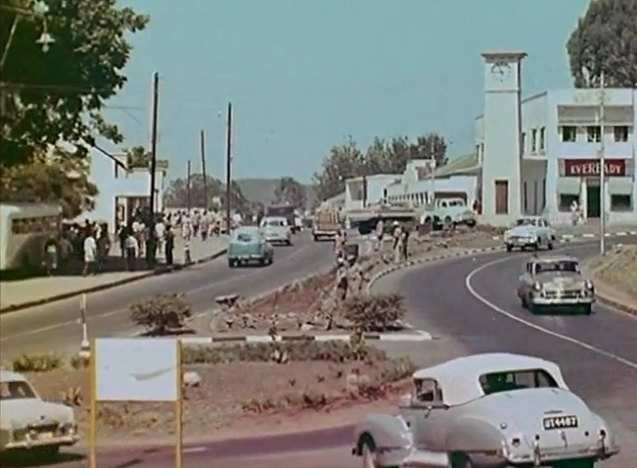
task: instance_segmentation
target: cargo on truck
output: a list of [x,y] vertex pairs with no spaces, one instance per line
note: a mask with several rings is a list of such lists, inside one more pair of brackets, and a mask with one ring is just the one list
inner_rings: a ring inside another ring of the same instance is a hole
[[322,210],[317,212],[313,224],[312,232],[314,240],[317,241],[325,239],[334,239],[341,228],[340,216],[336,210]]

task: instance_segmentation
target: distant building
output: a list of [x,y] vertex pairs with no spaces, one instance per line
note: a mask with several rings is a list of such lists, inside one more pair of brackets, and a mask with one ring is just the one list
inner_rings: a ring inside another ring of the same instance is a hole
[[401,175],[391,174],[377,174],[364,177],[359,177],[347,179],[345,183],[346,187],[345,191],[344,210],[347,212],[354,210],[359,210],[363,208],[365,204],[370,205],[381,203],[386,197],[386,187],[399,179]]
[[[91,211],[80,215],[77,219],[81,220],[102,221],[108,223],[110,233],[114,232],[116,226],[120,223],[127,224],[131,222],[135,212],[148,207],[150,200],[150,171],[146,168],[130,168],[126,170],[111,159],[101,154],[93,154],[91,158],[90,173],[90,180],[97,186],[99,193],[95,200],[95,208]],[[158,161],[156,175],[155,200],[155,212],[163,211],[163,198],[167,168],[167,161]],[[128,167],[126,155],[116,155],[115,157],[124,167]]]

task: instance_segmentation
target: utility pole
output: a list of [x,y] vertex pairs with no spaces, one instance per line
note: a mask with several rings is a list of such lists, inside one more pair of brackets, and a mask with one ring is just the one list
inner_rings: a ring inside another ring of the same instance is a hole
[[150,177],[149,232],[146,251],[147,261],[148,267],[154,267],[155,263],[156,248],[155,229],[155,200],[157,145],[158,108],[159,94],[159,76],[156,71],[153,75],[153,92],[152,115],[151,142]]
[[207,185],[206,164],[205,147],[205,135],[204,130],[201,130],[200,135],[200,145],[201,159],[203,182],[204,206],[205,212],[207,213],[209,206],[208,194]]
[[605,75],[602,69],[600,80],[600,110],[599,114],[600,120],[600,206],[601,217],[600,222],[600,254],[605,255],[606,213],[606,169],[605,165],[606,161],[605,154],[605,144],[604,140],[605,128]]
[[187,215],[189,219],[191,215],[191,162],[189,159],[187,162]]
[[229,101],[227,109],[227,124],[226,147],[226,225],[227,233],[230,234],[231,230],[231,188],[232,176],[231,172],[232,166],[232,103]]

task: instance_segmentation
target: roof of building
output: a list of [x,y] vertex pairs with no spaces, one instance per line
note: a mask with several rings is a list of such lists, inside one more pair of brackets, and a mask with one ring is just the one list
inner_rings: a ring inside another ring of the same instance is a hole
[[433,177],[448,177],[453,175],[457,175],[465,173],[471,173],[478,170],[480,166],[478,155],[474,153],[459,156],[449,160],[446,164],[433,171]]
[[541,369],[545,370],[555,379],[559,386],[568,389],[557,364],[537,357],[507,353],[484,353],[460,357],[432,367],[419,370],[413,374],[413,378],[420,379],[435,379],[439,384],[442,390],[444,402],[450,405],[456,405],[465,403],[483,396],[484,394],[480,384],[480,377],[486,374],[522,370]]

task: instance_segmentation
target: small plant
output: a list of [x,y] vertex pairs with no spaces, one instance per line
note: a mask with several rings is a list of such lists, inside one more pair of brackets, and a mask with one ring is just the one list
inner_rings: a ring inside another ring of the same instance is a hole
[[190,305],[184,300],[183,296],[177,294],[159,295],[133,303],[130,307],[131,321],[138,326],[143,326],[149,332],[156,335],[165,335],[172,331],[183,328],[186,319],[191,317],[191,312]]
[[402,296],[395,294],[380,294],[376,295],[358,294],[346,300],[344,305],[345,317],[354,324],[355,329],[364,332],[385,331],[396,328],[398,322],[404,315],[405,311]]
[[72,368],[77,370],[80,369],[86,368],[89,366],[90,362],[90,358],[80,357],[82,356],[72,356],[69,362]]
[[15,372],[49,372],[62,366],[62,358],[56,354],[46,354],[30,355],[24,354],[12,362],[12,367]]
[[61,396],[62,397],[62,401],[65,405],[70,406],[81,406],[83,399],[82,392],[80,387],[70,387],[67,391],[63,392]]

